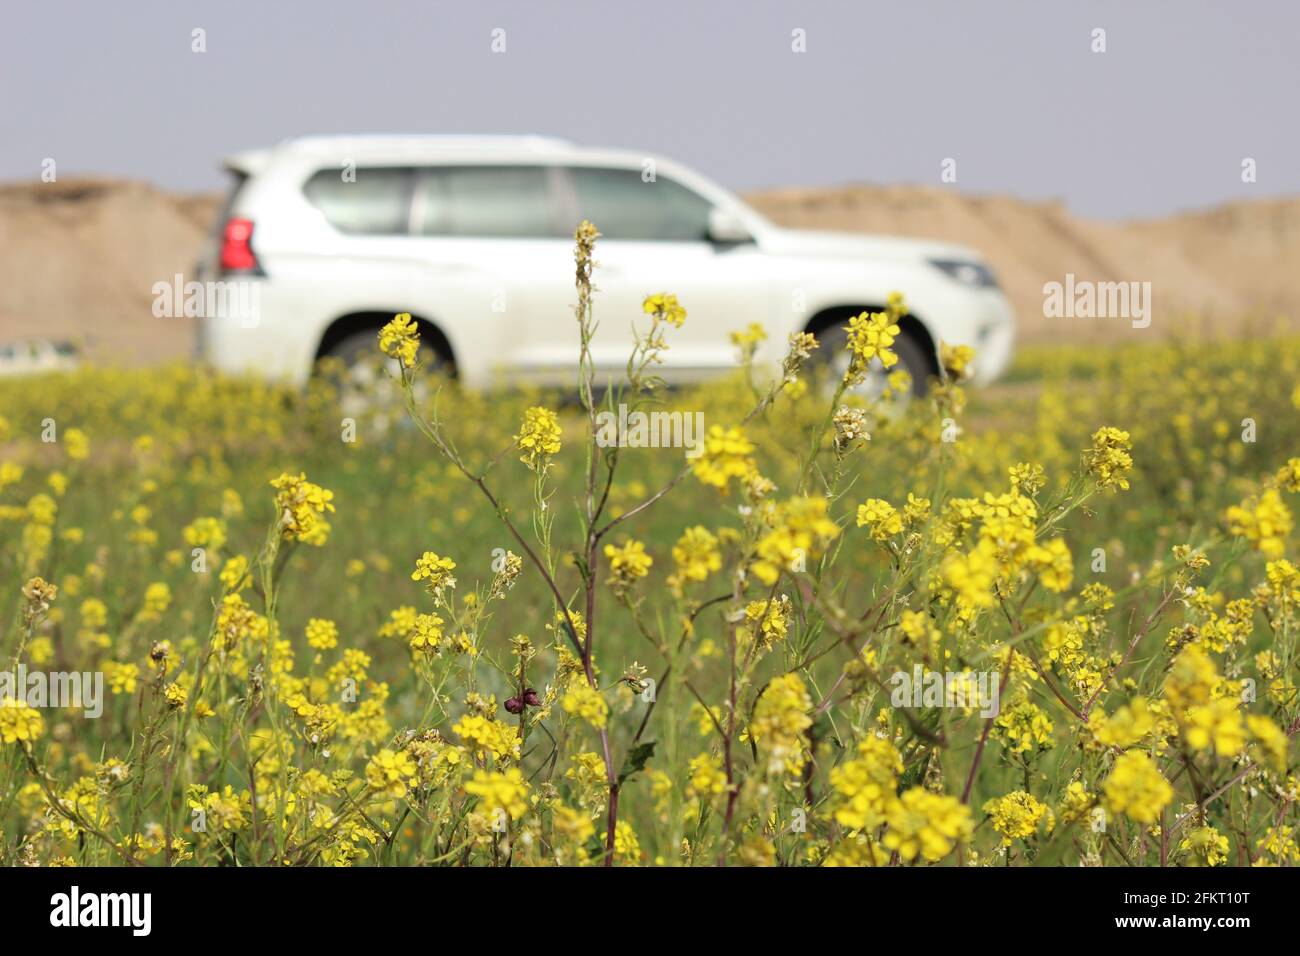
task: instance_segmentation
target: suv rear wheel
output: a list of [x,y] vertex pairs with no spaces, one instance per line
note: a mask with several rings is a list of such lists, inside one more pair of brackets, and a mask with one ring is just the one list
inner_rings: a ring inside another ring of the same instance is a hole
[[[336,368],[326,370],[325,376],[338,390],[340,407],[344,415],[351,416],[372,413],[385,420],[400,420],[404,412],[404,402],[398,382],[400,367],[396,360],[384,356],[379,349],[377,328],[350,333],[332,346],[325,357],[338,362]],[[419,370],[414,386],[417,401],[430,395],[429,376],[451,377],[454,373],[454,366],[450,359],[423,341],[418,354]]]

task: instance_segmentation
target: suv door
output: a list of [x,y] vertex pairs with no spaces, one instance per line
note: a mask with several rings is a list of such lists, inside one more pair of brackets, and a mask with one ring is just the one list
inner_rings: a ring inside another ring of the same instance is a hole
[[624,370],[632,343],[631,322],[645,323],[642,302],[647,295],[665,291],[676,295],[689,314],[684,327],[668,334],[670,349],[659,372],[667,380],[687,380],[735,365],[735,353],[727,333],[755,321],[768,325],[772,301],[762,255],[755,243],[715,243],[708,238],[711,201],[669,177],[659,174],[647,182],[639,167],[571,166],[564,169],[573,222],[589,218],[603,234],[596,247],[596,314],[601,324],[591,353],[597,366],[613,373]]
[[421,167],[417,172],[411,215],[411,242],[424,267],[424,314],[446,330],[466,379],[485,381],[506,373],[538,381],[554,380],[550,351],[561,329],[567,350],[563,381],[571,380],[578,351],[576,327],[572,313],[572,254],[555,188],[556,171],[544,165],[446,165]]

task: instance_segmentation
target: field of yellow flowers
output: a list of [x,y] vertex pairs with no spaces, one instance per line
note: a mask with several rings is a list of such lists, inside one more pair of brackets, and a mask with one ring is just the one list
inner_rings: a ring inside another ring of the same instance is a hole
[[[875,362],[890,370],[902,301],[852,320],[847,379],[828,383],[812,336],[795,336],[779,371],[753,366],[758,327],[733,334],[742,368],[731,381],[667,392],[653,371],[691,307],[668,294],[648,297],[625,385],[602,389],[588,352],[601,302],[590,281],[599,237],[586,223],[577,231],[574,339],[583,346],[573,394],[472,394],[422,378],[415,329],[400,315],[376,339],[394,371],[365,415],[344,420],[326,374],[304,392],[181,366],[136,372],[97,368],[0,384],[0,616],[10,691],[0,710],[0,863],[41,865],[1173,865],[1297,864],[1300,578],[1292,515],[1300,488],[1300,343],[1279,339],[1178,342],[1086,351],[1062,348],[1023,355],[1014,384],[968,395],[960,384],[972,354],[949,347],[927,398],[911,401],[898,373],[878,398],[853,388]],[[597,441],[599,413],[621,403],[638,410],[703,412],[708,428],[701,455]],[[57,706],[26,691],[33,675],[85,675],[80,699]],[[100,715],[87,700],[95,673],[104,679]]]

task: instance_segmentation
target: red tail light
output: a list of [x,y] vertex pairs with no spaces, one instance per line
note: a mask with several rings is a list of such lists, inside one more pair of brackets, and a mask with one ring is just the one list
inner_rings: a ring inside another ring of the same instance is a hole
[[257,259],[251,247],[251,238],[253,230],[253,221],[241,218],[231,218],[225,223],[220,256],[220,263],[223,271],[256,271],[260,268]]

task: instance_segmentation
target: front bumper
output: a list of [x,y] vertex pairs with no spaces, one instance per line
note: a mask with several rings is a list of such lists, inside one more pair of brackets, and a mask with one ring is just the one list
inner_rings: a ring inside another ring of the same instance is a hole
[[1014,356],[1015,334],[1015,322],[1010,306],[1005,297],[998,293],[999,303],[995,304],[977,326],[973,346],[975,350],[972,380],[975,384],[986,385],[1001,377],[1011,365]]

